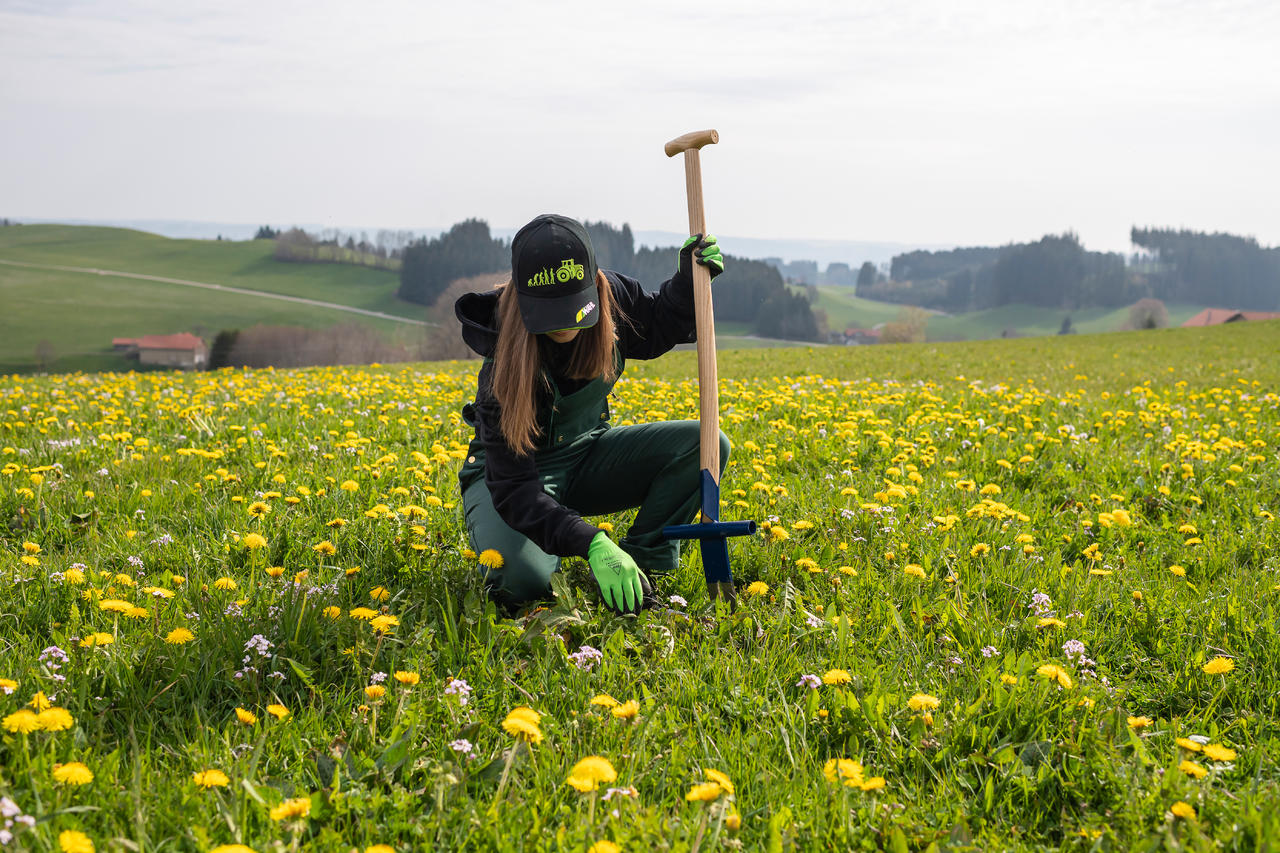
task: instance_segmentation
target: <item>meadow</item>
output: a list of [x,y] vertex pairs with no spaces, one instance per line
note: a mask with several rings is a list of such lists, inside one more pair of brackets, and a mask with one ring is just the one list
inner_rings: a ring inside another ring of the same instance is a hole
[[[1280,621],[1280,323],[1208,328],[952,344],[736,351],[720,355],[722,425],[735,446],[723,484],[724,518],[757,520],[759,534],[730,544],[741,602],[734,613],[708,603],[695,548],[658,587],[667,607],[626,618],[604,612],[579,560],[567,562],[548,606],[505,619],[483,597],[479,566],[502,555],[469,551],[455,479],[471,435],[459,412],[473,391],[476,362],[204,373],[88,374],[0,378],[0,848],[29,851],[538,850],[1268,850],[1280,836]],[[613,403],[615,424],[696,417],[695,356],[683,351],[629,366]],[[623,532],[628,514],[595,519]]]
[[[958,314],[930,314],[926,330],[927,340],[934,341],[978,340],[1000,338],[1007,329],[1021,336],[1048,336],[1058,334],[1064,317],[1071,316],[1073,330],[1082,334],[1095,334],[1122,330],[1129,319],[1129,308],[1089,307],[1070,311],[1023,304],[1011,304]],[[904,307],[896,304],[859,298],[852,287],[826,285],[818,287],[818,297],[814,307],[826,312],[831,330],[851,328],[869,328],[896,320]],[[1168,304],[1169,326],[1179,326],[1200,312],[1204,306],[1184,304]]]

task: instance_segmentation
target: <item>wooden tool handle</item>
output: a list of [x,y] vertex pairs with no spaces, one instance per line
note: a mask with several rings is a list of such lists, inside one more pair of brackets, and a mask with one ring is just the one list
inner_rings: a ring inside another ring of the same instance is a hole
[[713,128],[708,130],[696,131],[685,134],[669,142],[664,146],[664,150],[669,158],[688,150],[696,150],[708,144],[714,144],[718,142],[718,133]]
[[[692,258],[692,272],[694,295],[699,387],[700,429],[700,464],[702,469],[707,470],[718,485],[720,474],[720,451],[718,405],[718,381],[714,321],[710,271]],[[707,234],[701,180],[699,147],[718,141],[718,135],[714,129],[687,134],[666,144],[667,156],[673,156],[673,146],[681,146],[674,153],[684,152],[690,234]]]

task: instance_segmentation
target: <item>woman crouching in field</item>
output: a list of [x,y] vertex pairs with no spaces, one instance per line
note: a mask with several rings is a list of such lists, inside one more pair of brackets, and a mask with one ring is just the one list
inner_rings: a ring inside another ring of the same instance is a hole
[[[659,577],[676,569],[680,544],[662,537],[663,526],[689,522],[699,503],[699,426],[697,421],[665,422],[610,428],[608,396],[629,358],[651,359],[694,337],[692,262],[704,264],[713,277],[723,270],[723,260],[714,237],[692,236],[678,253],[676,273],[654,293],[643,291],[638,281],[616,272],[598,269],[587,232],[579,222],[557,215],[541,215],[520,230],[512,242],[512,280],[492,292],[465,294],[454,304],[464,340],[482,359],[475,401],[463,408],[464,418],[476,431],[459,478],[470,542],[477,553],[495,551],[502,557],[484,568],[489,594],[507,610],[550,596],[549,579],[565,556],[586,558],[606,605],[617,612],[635,612],[656,602],[647,575]],[[581,516],[613,513],[635,507],[640,508],[626,536],[617,542]],[[728,459],[730,442],[721,432],[721,467]]]

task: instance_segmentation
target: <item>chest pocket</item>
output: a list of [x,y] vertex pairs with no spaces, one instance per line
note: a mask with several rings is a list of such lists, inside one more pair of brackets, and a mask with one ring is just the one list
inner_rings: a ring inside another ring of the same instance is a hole
[[[552,382],[552,403],[548,430],[544,438],[544,448],[552,450],[569,445],[576,438],[607,429],[610,415],[608,397],[616,381],[607,381],[602,377],[597,377],[581,389],[568,395],[561,395]],[[615,360],[618,366],[617,373],[621,374],[623,363],[621,355],[615,352]]]

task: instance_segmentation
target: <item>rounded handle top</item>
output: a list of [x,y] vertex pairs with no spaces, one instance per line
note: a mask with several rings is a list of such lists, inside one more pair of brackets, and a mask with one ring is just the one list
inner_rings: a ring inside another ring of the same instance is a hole
[[717,131],[713,129],[709,129],[687,133],[665,144],[664,150],[668,157],[673,157],[690,149],[699,149],[708,144],[715,144],[720,140]]

